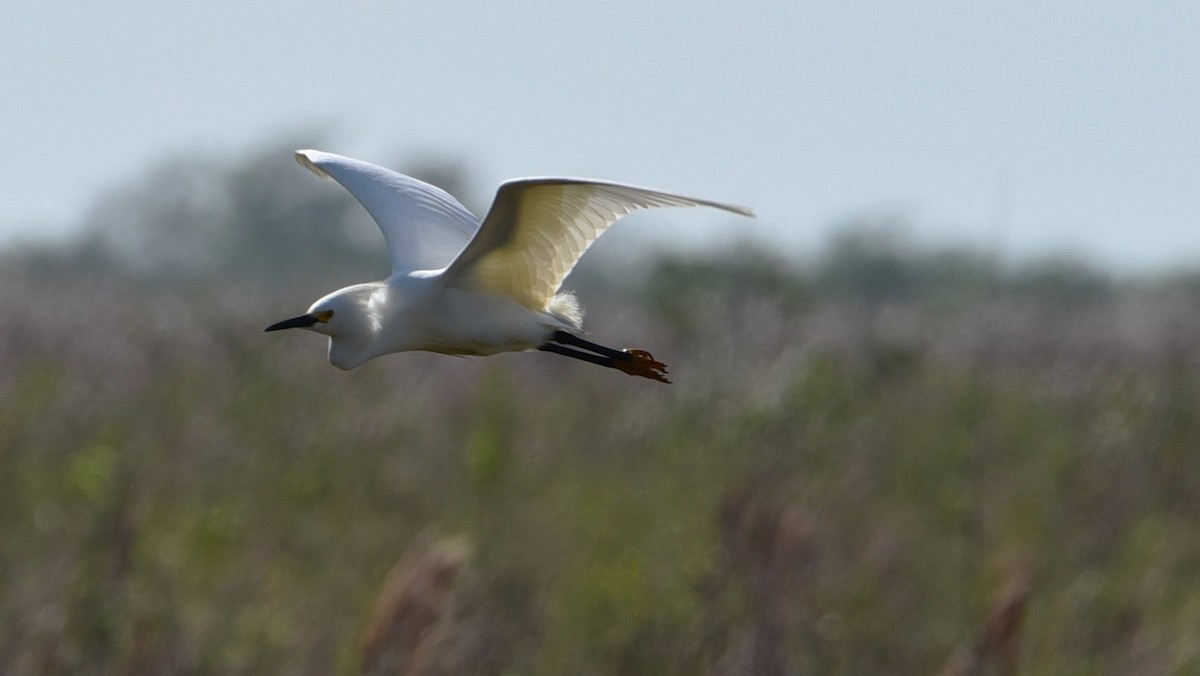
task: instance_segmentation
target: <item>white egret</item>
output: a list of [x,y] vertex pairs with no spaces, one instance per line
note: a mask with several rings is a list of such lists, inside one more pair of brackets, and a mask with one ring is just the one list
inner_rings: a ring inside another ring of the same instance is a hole
[[603,181],[574,178],[525,178],[503,182],[483,222],[442,189],[373,164],[317,150],[297,150],[296,161],[319,176],[336,180],[366,208],[383,232],[391,258],[393,275],[383,281],[357,284],[334,292],[316,301],[305,314],[268,326],[265,331],[302,327],[330,337],[328,360],[339,369],[350,369],[376,357],[395,352],[419,350],[454,355],[489,355],[507,351],[544,350],[667,383],[665,365],[643,350],[616,350],[580,338],[582,312],[573,295],[560,292],[561,283],[593,241],[619,218],[638,209],[707,206],[753,217],[749,208]]

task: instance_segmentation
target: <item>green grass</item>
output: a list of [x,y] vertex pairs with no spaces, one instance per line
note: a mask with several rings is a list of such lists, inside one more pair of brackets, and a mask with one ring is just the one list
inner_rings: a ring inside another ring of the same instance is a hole
[[657,281],[676,285],[623,306],[602,297],[589,302],[595,339],[650,349],[671,366],[676,385],[664,386],[539,353],[472,360],[413,354],[387,357],[345,374],[325,364],[323,341],[311,335],[260,333],[296,300],[243,288],[153,293],[133,283],[6,278],[1,294],[8,319],[0,335],[0,671],[7,673],[326,673],[359,669],[362,634],[391,567],[444,538],[462,535],[472,552],[426,642],[448,673],[612,674],[781,673],[935,673],[961,648],[975,642],[995,593],[1016,578],[1032,581],[1016,657],[1022,674],[1200,672],[1200,539],[1193,536],[1200,507],[1200,303],[1130,290],[1055,305],[1021,293],[972,302],[924,303],[930,293],[883,301],[829,293],[781,274],[730,269],[727,287],[690,284],[691,269],[675,260]]

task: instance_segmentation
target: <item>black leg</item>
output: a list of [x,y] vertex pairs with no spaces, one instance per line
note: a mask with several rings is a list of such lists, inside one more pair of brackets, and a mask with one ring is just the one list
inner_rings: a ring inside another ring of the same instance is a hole
[[588,341],[564,331],[556,331],[547,342],[537,349],[574,358],[595,364],[616,369],[628,374],[644,377],[666,383],[671,383],[665,376],[667,369],[663,363],[656,361],[650,353],[642,350],[617,350]]
[[608,357],[576,350],[553,343],[547,343],[537,348],[540,350],[562,355],[589,362],[595,364],[608,367],[613,367],[613,359]]
[[617,350],[588,341],[565,331],[555,331],[549,340],[562,344],[581,348],[614,359],[624,361],[631,361],[633,358],[630,353]]

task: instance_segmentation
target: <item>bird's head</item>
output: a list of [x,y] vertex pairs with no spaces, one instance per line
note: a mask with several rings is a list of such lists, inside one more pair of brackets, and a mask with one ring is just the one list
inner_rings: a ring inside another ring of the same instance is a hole
[[373,340],[380,328],[380,320],[377,308],[381,300],[386,297],[386,289],[381,283],[356,285],[334,292],[315,302],[305,314],[278,322],[267,327],[267,332],[295,328],[304,328],[330,337],[330,360],[334,365],[344,369],[358,365],[375,354],[370,352]]
[[380,282],[350,286],[331,293],[313,303],[305,314],[273,324],[264,330],[268,332],[293,328],[304,328],[333,337],[351,337],[378,329],[377,306],[387,292]]

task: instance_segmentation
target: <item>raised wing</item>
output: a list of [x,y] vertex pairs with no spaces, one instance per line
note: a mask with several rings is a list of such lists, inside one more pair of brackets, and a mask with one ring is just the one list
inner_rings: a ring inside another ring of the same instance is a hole
[[754,212],[745,207],[686,197],[644,188],[594,180],[565,178],[529,178],[509,181],[501,185],[491,208],[475,236],[444,273],[443,278],[448,285],[510,296],[528,308],[544,311],[554,297],[564,279],[590,245],[619,218],[636,210],[663,207],[708,206],[752,217]]
[[364,206],[383,232],[391,259],[394,273],[402,274],[416,270],[441,269],[451,262],[470,240],[479,226],[478,219],[453,197],[441,189],[413,178],[370,163],[330,153],[310,149],[296,151],[295,157],[300,164],[322,178],[333,178],[345,188]]

